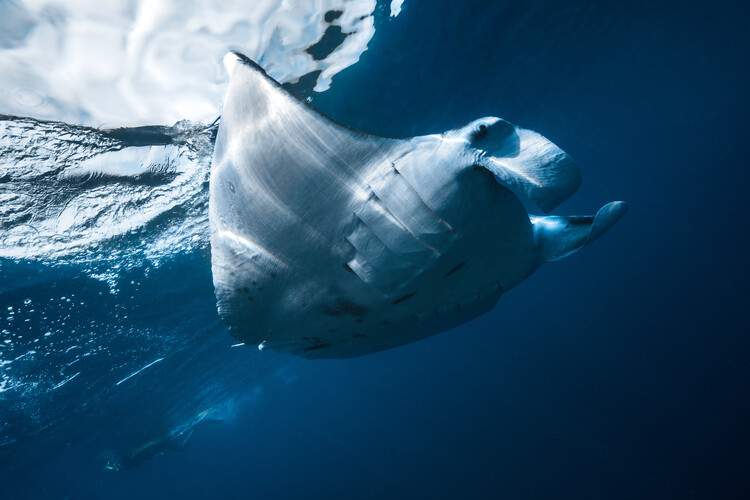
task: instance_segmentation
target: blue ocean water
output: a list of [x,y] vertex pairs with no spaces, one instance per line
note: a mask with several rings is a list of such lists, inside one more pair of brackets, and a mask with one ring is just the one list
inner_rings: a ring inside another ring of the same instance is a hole
[[[581,189],[555,212],[589,213],[611,199],[626,199],[632,207],[624,219],[598,242],[570,258],[546,266],[502,298],[492,312],[458,328],[404,347],[349,360],[308,360],[234,345],[216,314],[208,247],[197,243],[156,259],[140,258],[152,240],[196,224],[188,233],[201,241],[201,195],[205,171],[153,181],[189,194],[144,232],[128,232],[110,246],[64,264],[5,258],[0,263],[0,303],[4,338],[13,339],[1,351],[16,384],[0,398],[0,498],[344,498],[742,498],[748,494],[748,374],[746,224],[742,208],[747,174],[745,150],[749,88],[747,14],[743,4],[550,2],[407,2],[396,19],[389,18],[384,1],[375,17],[376,31],[360,61],[334,77],[330,91],[313,95],[311,105],[340,122],[371,133],[394,137],[439,132],[491,114],[543,133],[575,158],[585,177]],[[132,202],[139,190],[121,191]],[[197,138],[212,136],[198,126]],[[199,166],[201,147],[193,149]]]

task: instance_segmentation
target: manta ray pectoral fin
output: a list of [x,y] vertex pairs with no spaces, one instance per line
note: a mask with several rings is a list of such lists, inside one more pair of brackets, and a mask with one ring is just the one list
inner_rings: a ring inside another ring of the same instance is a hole
[[570,156],[550,141],[536,132],[518,127],[498,118],[482,118],[464,127],[461,132],[477,151],[477,163],[494,174],[497,179],[531,200],[546,213],[573,194],[579,187],[581,180],[581,173]]
[[536,245],[543,262],[548,262],[560,259],[577,251],[592,242],[604,233],[624,215],[628,208],[627,203],[620,201],[609,203],[600,209],[595,216],[563,216],[531,217]]
[[361,143],[351,144],[361,139],[371,142],[371,148],[376,148],[386,139],[355,131],[338,123],[317,111],[293,95],[278,82],[269,76],[261,66],[240,52],[230,52],[225,55],[223,62],[230,79],[221,118],[222,127],[230,130],[225,134],[237,138],[241,136],[244,140],[253,139],[252,145],[261,139],[278,138],[300,150],[310,149],[310,145],[304,141],[312,140],[323,149],[312,150],[310,154],[328,159],[332,151],[346,150],[349,146],[361,148]]

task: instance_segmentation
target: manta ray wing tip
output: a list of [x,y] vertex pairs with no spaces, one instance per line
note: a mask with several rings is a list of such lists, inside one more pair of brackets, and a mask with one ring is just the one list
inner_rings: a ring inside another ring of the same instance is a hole
[[232,50],[225,54],[223,61],[224,66],[228,74],[231,76],[235,69],[237,64],[240,63],[259,71],[266,76],[266,73],[264,69],[254,61],[244,54],[238,51]]

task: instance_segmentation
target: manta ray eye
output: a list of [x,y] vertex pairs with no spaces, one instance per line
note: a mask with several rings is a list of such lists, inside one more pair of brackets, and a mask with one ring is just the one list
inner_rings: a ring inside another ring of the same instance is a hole
[[475,134],[477,138],[478,137],[482,137],[486,136],[487,132],[487,126],[483,124],[480,124]]

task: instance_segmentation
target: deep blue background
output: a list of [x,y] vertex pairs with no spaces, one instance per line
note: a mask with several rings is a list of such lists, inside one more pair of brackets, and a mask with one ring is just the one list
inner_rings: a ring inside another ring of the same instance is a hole
[[[166,454],[133,469],[116,472],[64,467],[40,475],[32,496],[92,498],[443,498],[741,498],[748,494],[750,429],[747,229],[744,206],[748,177],[748,16],[741,3],[674,2],[651,5],[637,3],[448,1],[408,0],[397,20],[378,16],[376,35],[360,62],[337,76],[330,91],[315,97],[312,105],[343,123],[378,135],[403,136],[439,132],[491,114],[545,134],[577,160],[585,179],[579,192],[554,212],[588,215],[610,200],[623,199],[632,206],[625,218],[590,248],[545,268],[502,298],[492,313],[454,330],[405,347],[346,361],[305,361],[265,352],[267,364],[283,367],[230,422],[197,428],[185,452]],[[199,272],[201,294],[211,289],[206,270]]]

